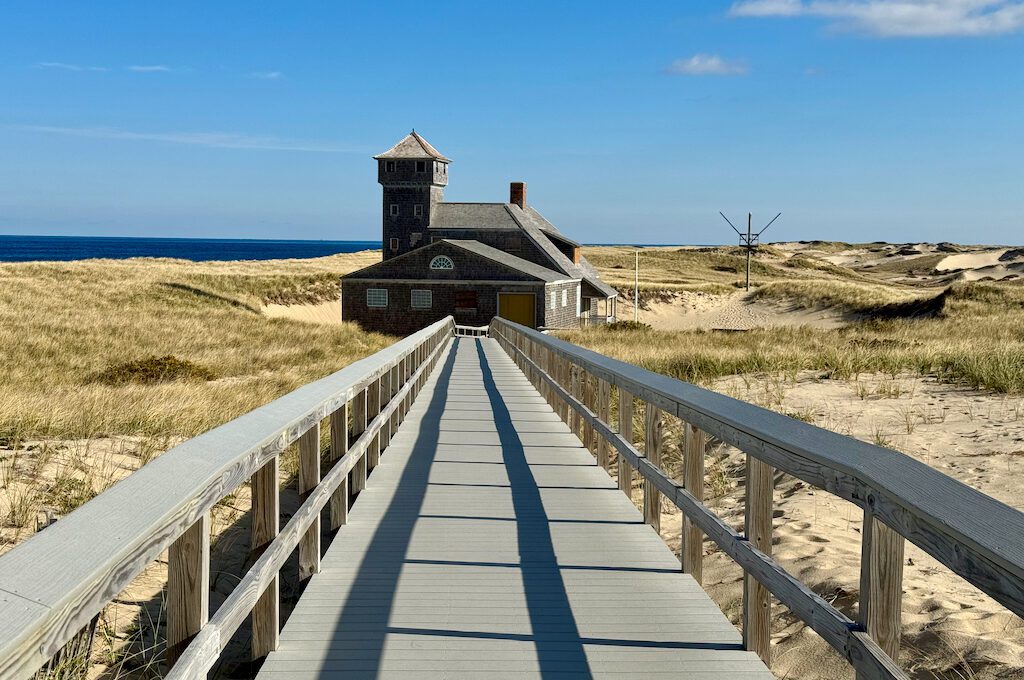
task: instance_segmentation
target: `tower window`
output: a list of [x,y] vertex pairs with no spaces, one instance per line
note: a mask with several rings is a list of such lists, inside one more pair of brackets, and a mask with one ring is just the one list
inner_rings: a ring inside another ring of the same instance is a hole
[[418,204],[414,206],[414,216],[418,217],[422,217],[423,213],[423,206],[420,204]]
[[393,251],[397,251],[399,248],[399,238],[390,238],[389,243],[390,249]]
[[375,289],[371,288],[367,290],[367,306],[371,308],[386,308],[388,305],[388,289]]
[[396,168],[396,166],[395,161],[386,161],[385,166],[385,171],[388,172],[394,172]]
[[411,308],[416,309],[430,309],[432,306],[432,291],[425,289],[413,289],[411,292]]
[[426,162],[424,161],[416,161],[416,172],[426,172]]
[[389,212],[390,216],[399,216],[399,204],[390,204],[389,208]]

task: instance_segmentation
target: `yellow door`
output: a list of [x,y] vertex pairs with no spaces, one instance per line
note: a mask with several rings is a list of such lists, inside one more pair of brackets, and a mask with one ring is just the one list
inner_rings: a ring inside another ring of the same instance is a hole
[[499,316],[513,322],[530,327],[535,327],[535,295],[531,293],[499,293]]

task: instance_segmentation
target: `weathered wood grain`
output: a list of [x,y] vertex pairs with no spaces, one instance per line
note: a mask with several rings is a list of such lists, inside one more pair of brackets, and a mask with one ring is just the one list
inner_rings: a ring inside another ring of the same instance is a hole
[[[607,381],[598,379],[597,382],[597,397],[596,412],[599,418],[607,423],[610,421],[610,385]],[[596,437],[597,441],[597,460],[599,465],[607,471],[610,470],[609,448],[607,441],[602,437]]]
[[[298,439],[298,491],[300,500],[306,499],[319,484],[321,480],[320,459],[320,426],[319,422]],[[299,583],[304,582],[320,570],[321,549],[320,544],[320,516],[317,515],[299,541],[298,550],[298,561]]]
[[[365,390],[355,396],[353,403],[353,424],[351,437],[359,439],[367,428],[368,418],[367,391]],[[351,497],[355,498],[366,487],[367,473],[367,466],[366,457],[364,456],[356,462],[350,475],[349,484]]]
[[[633,395],[619,387],[618,392],[618,431],[621,437],[632,445],[633,441]],[[625,457],[617,454],[617,476],[618,488],[632,500],[633,473],[631,465]]]
[[[645,421],[645,437],[644,454],[648,461],[657,468],[661,468],[662,439],[663,419],[660,409],[648,402],[644,405]],[[661,494],[650,479],[644,478],[644,514],[645,522],[651,525],[655,531],[660,533],[661,523]]]
[[[377,381],[370,384],[367,389],[367,416],[369,420],[374,420],[381,411],[381,407],[385,403],[382,399],[382,392],[386,387],[389,376],[386,374]],[[381,450],[391,423],[383,423],[374,438],[371,442],[366,454],[366,473],[368,477],[379,463]]]
[[206,513],[177,539],[169,548],[166,604],[167,612],[167,644],[165,658],[168,666],[172,666],[185,648],[206,623],[209,616],[210,568],[210,514]]
[[904,561],[904,538],[881,522],[867,509],[865,513],[862,534],[862,551],[859,612],[859,622],[867,632],[892,659],[898,660],[901,632],[902,585]]
[[[748,543],[769,558],[772,550],[772,524],[774,472],[770,466],[748,454],[746,465],[746,482],[745,533]],[[769,589],[750,573],[744,574],[743,625],[744,648],[756,653],[769,666],[771,659],[770,639],[771,627],[770,607],[771,597]]]
[[[349,405],[347,402],[330,416],[330,448],[332,465],[348,453],[349,441]],[[329,505],[330,531],[336,531],[347,522],[349,503],[348,478],[346,477],[332,495]]]
[[[280,491],[279,484],[279,458],[275,456],[252,476],[252,507],[251,544],[253,553],[258,556],[263,554],[279,534],[280,511],[279,506]],[[262,658],[277,648],[280,628],[279,609],[279,580],[276,572],[268,579],[252,609],[252,654],[255,659]]]
[[1024,514],[902,454],[810,425],[729,397],[621,362],[498,318],[491,333],[506,328],[545,344],[562,357],[585,367],[590,372],[670,412],[708,434],[742,450],[780,470],[863,507],[870,507],[878,519],[1020,616],[1024,616]]
[[[684,423],[684,487],[699,503],[704,501],[705,449],[706,437],[699,429],[689,424]],[[681,563],[683,571],[692,575],[698,584],[702,583],[703,549],[704,535],[689,517],[684,515],[681,539]]]

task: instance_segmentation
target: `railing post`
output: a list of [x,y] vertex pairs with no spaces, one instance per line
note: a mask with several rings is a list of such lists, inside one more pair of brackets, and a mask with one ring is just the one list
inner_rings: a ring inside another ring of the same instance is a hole
[[[597,406],[596,411],[598,416],[605,424],[609,424],[610,416],[610,383],[602,379],[597,379]],[[610,471],[609,443],[603,436],[597,436],[595,432],[597,447],[597,464],[607,471]]]
[[[570,392],[577,400],[581,400],[582,392],[580,385],[580,378],[581,368],[570,362],[569,368],[570,378]],[[572,409],[570,416],[571,421],[570,428],[575,435],[580,436],[580,430],[582,418],[577,409]]]
[[[367,397],[368,389],[363,389],[356,394],[352,402],[353,412],[352,439],[358,439],[367,429]],[[357,496],[366,486],[367,472],[367,460],[368,450],[364,450],[355,463],[350,474],[350,489],[353,497]]]
[[[331,461],[336,462],[348,453],[348,427],[349,405],[347,402],[331,414],[330,421],[330,433]],[[347,475],[332,494],[329,504],[330,531],[336,531],[347,522],[349,494]]]
[[[390,371],[388,382],[387,398],[383,401],[382,405],[390,405],[400,388],[402,373],[401,362],[398,362]],[[387,445],[390,445],[390,441],[401,422],[401,415],[400,408],[395,408],[389,417],[390,425],[388,433]]]
[[[628,443],[632,445],[634,441],[633,424],[633,395],[619,386],[618,391],[619,423],[618,430],[621,437]],[[618,488],[622,491],[632,500],[632,489],[633,477],[632,468],[625,457],[619,454],[617,474],[618,478]]]
[[[692,424],[684,423],[684,488],[698,501],[704,501],[705,434]],[[704,535],[688,516],[684,514],[681,541],[681,563],[683,572],[690,574],[701,585],[702,579],[703,545]]]
[[168,556],[166,662],[170,669],[189,643],[207,622],[209,617],[210,565],[210,513],[205,513],[170,546]]
[[[659,469],[661,468],[662,420],[660,409],[649,403],[645,403],[645,456],[652,465]],[[651,481],[644,477],[644,516],[645,522],[651,525],[656,532],[660,533],[661,511],[660,513],[661,495],[656,489]]]
[[[252,549],[257,558],[279,533],[279,485],[278,456],[276,455],[251,477],[252,497]],[[252,650],[253,658],[258,659],[277,649],[279,636],[279,578],[275,573],[271,582],[261,595],[252,611]]]
[[[584,394],[584,405],[592,412],[596,412],[596,384],[595,386],[596,377],[589,374],[585,369],[581,369],[583,377],[582,386]],[[597,450],[596,441],[596,432],[591,424],[589,420],[584,420],[584,442],[585,446],[591,453],[596,455]]]
[[[386,435],[388,423],[384,421],[370,441],[365,457],[366,463],[366,472],[368,476],[379,463],[383,439]],[[370,383],[366,390],[367,412],[367,421],[370,422],[380,414],[382,388],[385,377],[381,376]]]
[[[772,514],[774,471],[770,465],[747,454],[745,534],[751,545],[767,555],[772,553]],[[771,658],[770,641],[770,591],[748,573],[744,573],[744,614],[743,637],[745,649],[755,652],[769,666]]]
[[[298,490],[300,501],[304,501],[319,484],[321,479],[320,460],[320,422],[318,421],[298,439]],[[306,581],[313,575],[320,571],[320,536],[321,522],[319,512],[310,526],[299,540],[298,549],[298,561],[299,583]]]
[[901,631],[901,604],[905,538],[876,518],[870,507],[865,507],[862,535],[862,554],[860,588],[859,622],[890,658],[898,662]]

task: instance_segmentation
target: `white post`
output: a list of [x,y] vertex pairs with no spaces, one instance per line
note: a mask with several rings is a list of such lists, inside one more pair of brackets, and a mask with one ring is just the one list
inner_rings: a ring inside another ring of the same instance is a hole
[[638,307],[639,303],[638,298],[639,262],[639,250],[635,250],[635,274],[634,297],[634,322],[638,322]]

